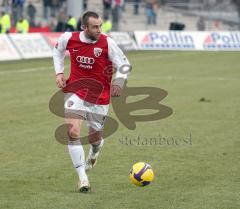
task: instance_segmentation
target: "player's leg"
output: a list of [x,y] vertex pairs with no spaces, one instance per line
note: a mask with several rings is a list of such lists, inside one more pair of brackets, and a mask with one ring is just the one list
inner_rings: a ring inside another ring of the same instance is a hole
[[91,146],[90,146],[92,153],[91,155],[94,159],[96,155],[100,154],[99,153],[99,152],[101,149],[104,143],[104,138],[103,140],[102,135],[103,131],[96,131],[94,128],[90,127],[89,128],[89,142]]
[[94,105],[92,109],[90,109],[96,113],[92,113],[88,114],[87,118],[87,122],[89,129],[89,140],[90,146],[89,153],[87,158],[85,167],[87,171],[94,167],[96,165],[97,159],[102,148],[104,143],[104,139],[102,137],[103,130],[105,121],[109,106],[107,105]]
[[102,148],[104,143],[104,139],[102,137],[102,131],[96,131],[94,128],[90,127],[89,128],[89,140],[90,146],[89,153],[87,158],[85,167],[86,171],[90,170],[91,169],[96,165],[97,161],[97,157],[98,157],[100,152]]
[[86,116],[86,112],[84,108],[83,107],[82,102],[77,95],[71,93],[67,93],[66,95],[65,93],[65,102],[64,106],[65,110],[65,121],[67,125],[68,123],[68,132],[69,138],[68,149],[74,166],[76,170],[79,177],[79,191],[86,192],[91,189],[90,188],[88,178],[85,171],[85,155],[83,147],[80,140],[81,126],[83,121]]
[[[65,121],[67,125],[68,123],[68,132],[69,138],[68,149],[74,166],[76,170],[79,177],[79,182],[78,187],[80,192],[86,192],[90,191],[90,186],[88,178],[85,171],[85,155],[83,147],[80,140],[80,136],[81,126],[84,119],[78,119],[66,118]],[[82,116],[77,116],[80,117]]]

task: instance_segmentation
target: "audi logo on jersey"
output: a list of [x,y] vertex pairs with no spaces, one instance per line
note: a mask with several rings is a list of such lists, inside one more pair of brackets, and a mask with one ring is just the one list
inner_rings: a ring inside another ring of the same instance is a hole
[[79,56],[76,57],[77,62],[82,63],[80,64],[84,64],[93,65],[95,63],[95,59],[91,57]]

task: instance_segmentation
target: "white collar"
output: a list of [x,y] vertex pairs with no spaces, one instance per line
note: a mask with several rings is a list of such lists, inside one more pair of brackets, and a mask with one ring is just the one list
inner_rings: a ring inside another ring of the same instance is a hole
[[84,31],[80,32],[80,36],[79,34],[80,37],[79,37],[82,42],[88,43],[92,43],[92,44],[96,43],[96,40],[92,40],[86,37],[85,32]]

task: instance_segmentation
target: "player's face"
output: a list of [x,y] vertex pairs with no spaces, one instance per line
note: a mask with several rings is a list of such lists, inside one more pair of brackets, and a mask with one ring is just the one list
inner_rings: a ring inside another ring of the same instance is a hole
[[89,17],[87,26],[85,28],[85,32],[88,37],[93,40],[98,40],[101,34],[101,30],[102,22],[101,18],[99,18]]

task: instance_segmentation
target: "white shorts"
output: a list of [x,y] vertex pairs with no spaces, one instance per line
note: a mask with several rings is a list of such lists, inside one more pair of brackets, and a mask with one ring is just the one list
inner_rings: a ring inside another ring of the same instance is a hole
[[92,128],[97,131],[101,131],[103,129],[105,120],[108,112],[109,106],[110,105],[99,105],[87,102],[79,98],[76,94],[72,93],[66,93],[64,96],[64,106],[65,114],[70,113],[78,116],[82,116],[86,121],[88,126]]

